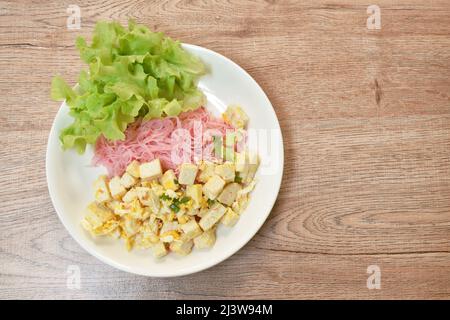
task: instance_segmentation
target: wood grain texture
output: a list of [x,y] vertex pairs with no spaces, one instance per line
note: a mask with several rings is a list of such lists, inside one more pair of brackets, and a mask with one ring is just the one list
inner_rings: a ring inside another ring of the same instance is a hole
[[[376,1],[381,8],[382,30],[366,29],[367,1],[76,1],[82,12],[82,30],[66,30],[67,7],[75,1],[20,1],[0,1],[0,144],[0,201],[0,298],[94,298],[139,298],[154,299],[177,298],[268,298],[291,299],[335,298],[400,299],[450,299],[450,3],[446,1]],[[44,171],[47,136],[59,104],[48,99],[51,76],[59,73],[73,84],[82,65],[74,45],[77,35],[89,36],[98,19],[115,19],[125,23],[129,17],[182,41],[208,47],[225,55],[244,67],[258,82],[269,96],[279,118],[285,143],[285,172],[278,200],[268,220],[252,241],[230,259],[204,272],[174,279],[153,279],[127,274],[101,263],[78,246],[59,221],[49,199]],[[368,290],[366,268],[373,264],[381,266],[382,290]],[[82,280],[81,290],[69,290],[66,285],[68,265],[80,265]]]

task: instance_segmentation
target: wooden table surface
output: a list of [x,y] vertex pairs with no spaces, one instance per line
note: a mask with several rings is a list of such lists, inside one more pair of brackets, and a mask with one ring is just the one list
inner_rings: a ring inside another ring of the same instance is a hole
[[[0,298],[141,298],[154,299],[177,298],[255,298],[306,299],[327,298],[450,299],[450,1],[403,1],[263,1],[30,1],[0,1],[0,144],[0,214]],[[113,269],[85,252],[71,237],[59,221],[49,198],[44,170],[47,136],[60,103],[49,100],[49,87],[52,76],[59,73],[73,84],[82,66],[74,42],[78,35],[89,36],[97,19],[116,19],[125,24],[129,17],[182,41],[203,46],[224,54],[246,69],[265,90],[278,115],[285,143],[285,167],[282,185],[276,205],[263,227],[245,247],[226,261],[204,272],[173,279],[156,279],[137,276]],[[81,30],[68,30],[66,24],[69,4],[77,4],[81,9]],[[381,30],[368,30],[366,23],[369,4],[377,4],[381,10]],[[366,286],[370,264],[381,269],[381,289],[369,290]],[[81,289],[71,289],[67,287],[68,267],[78,265],[81,272]]]

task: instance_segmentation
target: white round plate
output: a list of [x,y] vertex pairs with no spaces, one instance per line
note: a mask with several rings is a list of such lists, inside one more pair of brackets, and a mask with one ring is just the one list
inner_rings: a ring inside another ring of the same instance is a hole
[[125,248],[123,242],[107,237],[92,238],[82,227],[80,223],[85,208],[93,199],[92,182],[101,174],[107,173],[104,168],[90,166],[94,149],[88,147],[84,155],[78,155],[74,150],[62,151],[58,137],[60,130],[72,122],[67,104],[63,103],[56,116],[49,135],[46,157],[46,172],[49,191],[52,202],[60,219],[73,238],[88,252],[102,261],[112,266],[125,271],[146,276],[165,277],[186,275],[206,269],[223,261],[239,250],[252,238],[262,225],[271,211],[277,197],[282,179],[284,158],[282,138],[279,124],[271,103],[261,88],[249,74],[229,59],[213,51],[197,46],[184,44],[183,47],[200,58],[209,67],[209,73],[201,78],[198,84],[208,98],[206,109],[219,116],[230,104],[240,104],[250,118],[248,128],[267,133],[272,139],[269,146],[270,150],[263,153],[258,152],[261,158],[261,165],[257,173],[258,182],[251,195],[249,205],[234,228],[218,227],[217,240],[213,248],[206,250],[194,250],[185,258],[172,253],[160,260],[155,260],[150,250],[133,249],[130,253]]

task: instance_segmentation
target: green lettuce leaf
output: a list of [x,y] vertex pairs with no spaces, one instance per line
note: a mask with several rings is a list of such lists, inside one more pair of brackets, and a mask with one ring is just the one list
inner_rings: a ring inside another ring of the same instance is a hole
[[77,38],[76,44],[82,60],[88,64],[88,71],[80,71],[77,88],[73,89],[59,76],[53,77],[51,91],[52,100],[66,101],[70,108],[70,114],[74,120],[72,124],[60,132],[60,140],[64,149],[73,148],[82,154],[88,144],[94,144],[100,135],[112,140],[124,139],[124,132],[128,125],[138,118],[146,120],[168,116],[176,116],[182,112],[195,109],[203,105],[205,101],[203,93],[196,86],[198,78],[206,72],[205,67],[200,59],[186,52],[179,43],[159,32],[152,32],[146,27],[130,21],[127,28],[116,22],[108,22],[100,21],[96,25],[90,46],[84,38]]

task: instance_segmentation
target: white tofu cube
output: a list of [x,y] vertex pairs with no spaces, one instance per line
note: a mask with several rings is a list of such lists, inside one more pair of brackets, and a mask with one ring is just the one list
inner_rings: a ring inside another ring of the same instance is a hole
[[159,198],[155,191],[149,188],[145,187],[137,187],[135,189],[140,202],[145,206],[149,207],[155,214],[158,213],[161,206]]
[[127,203],[131,202],[137,198],[137,193],[135,188],[131,189],[122,197],[122,201],[126,202]]
[[153,245],[152,247],[152,251],[155,258],[161,258],[168,254],[168,251],[164,243],[160,242],[158,243]]
[[190,185],[194,184],[198,169],[196,165],[187,163],[181,165],[178,180],[179,183],[183,185]]
[[200,184],[192,184],[194,185],[190,185],[186,186],[186,196],[190,197],[193,200],[195,208],[196,207],[200,207],[202,199],[202,185]]
[[236,172],[242,173],[246,173],[246,172],[248,169],[248,162],[247,155],[245,152],[239,153],[236,152],[235,157],[235,166]]
[[213,175],[207,182],[203,187],[203,192],[209,199],[214,200],[220,193],[223,189],[225,185],[225,181],[220,177],[217,175]]
[[161,164],[159,159],[154,159],[153,161],[141,164],[139,168],[139,173],[142,180],[152,180],[158,178],[162,176],[162,171]]
[[198,210],[197,215],[197,216],[201,218],[206,215],[209,211],[209,209],[207,208],[202,208]]
[[164,234],[170,231],[177,231],[179,229],[179,225],[178,222],[174,221],[171,222],[169,221],[163,224],[160,230],[160,234]]
[[173,170],[167,170],[163,175],[161,179],[161,183],[164,188],[168,190],[172,190],[175,191],[179,188],[179,184],[175,183],[176,178],[175,174]]
[[134,160],[127,166],[126,171],[128,173],[134,177],[136,178],[140,178],[140,168],[139,170],[140,165],[138,161]]
[[234,163],[228,162],[226,162],[226,163],[218,165],[215,168],[215,173],[221,177],[224,181],[229,182],[233,182],[235,179],[235,167]]
[[231,206],[236,199],[239,191],[242,189],[241,185],[233,182],[233,183],[228,184],[223,190],[217,199],[220,202],[228,206]]
[[214,170],[215,166],[214,163],[206,161],[202,162],[199,169],[200,169],[200,172],[197,178],[199,182],[206,183],[209,179],[209,178],[213,176],[214,174]]
[[109,189],[111,194],[113,198],[117,199],[121,199],[121,197],[125,194],[127,190],[123,186],[120,181],[120,178],[116,176],[117,177],[112,178],[109,183]]
[[126,172],[122,175],[122,176],[120,180],[121,183],[124,188],[128,189],[135,185],[137,183],[138,179],[137,179],[130,174]]
[[222,224],[228,227],[232,227],[236,224],[239,219],[239,215],[232,210],[231,208],[227,208],[227,210],[225,214],[222,218],[221,220]]
[[193,239],[195,247],[198,249],[202,249],[211,248],[214,244],[216,240],[215,229],[216,228],[212,228],[207,231],[203,232],[202,234],[197,237]]
[[170,244],[170,250],[180,255],[184,255],[183,256],[187,255],[191,252],[193,245],[193,241],[191,240],[187,241],[175,241],[171,243]]
[[212,228],[222,217],[225,213],[226,212],[226,208],[222,205],[220,204],[216,204],[202,217],[199,223],[200,227],[205,231],[206,231]]
[[188,222],[180,225],[180,227],[183,232],[183,240],[188,241],[186,240],[190,240],[198,236],[202,233],[202,231],[198,224],[195,220],[191,220]]
[[101,203],[104,202],[109,201],[112,199],[108,188],[107,176],[104,175],[100,175],[97,180],[94,181],[93,185],[94,189],[95,199],[96,201]]

